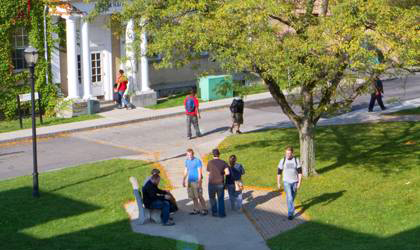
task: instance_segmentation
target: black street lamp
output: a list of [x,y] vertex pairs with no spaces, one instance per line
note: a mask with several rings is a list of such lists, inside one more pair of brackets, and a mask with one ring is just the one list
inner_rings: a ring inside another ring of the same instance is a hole
[[39,197],[38,173],[37,156],[36,130],[35,104],[35,92],[34,73],[34,69],[38,59],[38,52],[36,48],[30,46],[25,48],[24,53],[25,60],[30,70],[30,76],[31,94],[32,126],[32,131],[33,153],[33,197]]

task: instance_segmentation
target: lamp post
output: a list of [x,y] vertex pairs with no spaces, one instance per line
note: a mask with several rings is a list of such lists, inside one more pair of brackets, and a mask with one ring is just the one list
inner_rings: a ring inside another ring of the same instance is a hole
[[34,73],[34,69],[38,59],[38,53],[37,49],[32,47],[33,46],[29,46],[25,48],[24,53],[25,60],[30,70],[30,77],[31,93],[32,127],[32,133],[33,155],[33,197],[39,197],[38,174],[37,153],[36,132],[36,128],[35,105],[35,92]]

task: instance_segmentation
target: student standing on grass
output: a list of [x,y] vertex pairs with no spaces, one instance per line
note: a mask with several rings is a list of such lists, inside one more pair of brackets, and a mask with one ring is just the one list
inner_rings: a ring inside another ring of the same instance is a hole
[[[207,168],[208,176],[207,174],[208,182],[208,189],[209,199],[211,204],[212,216],[216,217],[218,216],[222,218],[226,216],[225,210],[224,199],[224,177],[229,174],[229,167],[227,163],[223,160],[219,159],[220,153],[218,149],[214,149],[212,151],[214,159],[209,161]],[[217,201],[215,200],[217,195]]]
[[229,198],[231,204],[231,208],[234,212],[235,211],[241,210],[242,206],[242,193],[243,187],[241,178],[245,173],[244,167],[240,164],[236,162],[237,160],[236,156],[232,154],[229,158],[229,175],[226,176],[226,185],[228,190]]
[[184,105],[186,112],[187,133],[187,135],[188,139],[192,139],[191,124],[193,125],[195,130],[197,138],[198,137],[202,136],[201,135],[198,122],[198,118],[201,118],[199,110],[199,102],[197,98],[196,97],[196,90],[193,88],[190,93],[191,94],[187,96],[184,101]]
[[206,203],[203,197],[202,184],[202,163],[200,159],[194,157],[194,151],[191,149],[187,149],[187,158],[185,161],[185,167],[183,179],[183,187],[187,187],[188,197],[193,200],[193,205],[194,207],[192,212],[189,213],[192,215],[200,214],[203,215],[207,215],[208,211],[206,208]]
[[284,189],[286,193],[286,198],[288,209],[288,219],[291,220],[294,218],[294,210],[295,212],[294,204],[294,200],[296,196],[297,191],[300,187],[302,179],[302,169],[300,164],[299,159],[293,156],[293,147],[287,147],[285,153],[285,157],[280,160],[278,167],[277,180],[277,184],[280,191],[281,185],[281,174],[283,177]]
[[237,127],[236,131],[237,135],[241,133],[240,128],[241,124],[243,124],[243,119],[244,103],[241,97],[235,97],[232,102],[230,108],[231,113],[232,117],[232,125],[230,128],[230,132],[233,133],[233,128],[234,130],[235,126]]

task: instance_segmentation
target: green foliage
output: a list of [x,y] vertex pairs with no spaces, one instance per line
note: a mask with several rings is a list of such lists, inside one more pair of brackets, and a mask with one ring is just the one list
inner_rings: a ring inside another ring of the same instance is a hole
[[[45,60],[44,53],[43,14],[44,1],[40,0],[31,0],[30,16],[28,16],[27,1],[4,0],[0,6],[1,19],[0,24],[0,80],[1,78],[0,87],[0,111],[6,118],[11,119],[16,117],[17,112],[16,99],[16,95],[30,92],[30,87],[28,83],[28,71],[17,72],[13,72],[12,55],[12,36],[15,28],[19,27],[23,27],[28,31],[29,41],[32,46],[38,49],[39,57],[38,62],[35,68],[35,83],[36,91],[41,92],[43,110],[47,111],[53,109],[55,103],[56,93],[55,87],[51,84],[46,82],[45,74],[51,65]],[[51,20],[48,16],[47,21],[48,36],[47,42],[50,49],[53,45],[51,34],[52,27]],[[51,72],[49,69],[49,79],[51,79]],[[29,107],[26,103],[22,108]]]
[[[311,105],[310,109],[314,117],[340,103],[349,103],[368,88],[372,76],[390,69],[406,68],[418,64],[420,42],[418,36],[418,25],[416,18],[420,7],[403,8],[398,5],[390,4],[388,0],[379,0],[367,1],[361,0],[329,1],[328,15],[311,15],[319,12],[314,1],[307,1],[305,6],[300,1],[255,0],[207,1],[202,0],[168,1],[123,1],[124,10],[118,17],[119,21],[131,18],[139,22],[145,20],[144,28],[154,38],[149,41],[148,51],[149,55],[162,54],[163,58],[157,67],[179,67],[189,63],[196,58],[200,52],[210,52],[210,60],[216,60],[225,71],[232,72],[248,71],[256,73],[269,85],[285,90],[302,87],[312,95],[319,94],[325,99],[317,105]],[[365,78],[364,88],[356,88],[348,93],[339,92],[337,85],[345,79],[348,86],[358,86],[356,78]],[[103,11],[106,5],[104,0],[98,6],[97,11]],[[370,47],[362,47],[366,40],[370,43]],[[377,62],[378,52],[381,56],[382,64]],[[137,32],[141,32],[141,25],[136,25]],[[302,99],[301,106],[309,105]]]

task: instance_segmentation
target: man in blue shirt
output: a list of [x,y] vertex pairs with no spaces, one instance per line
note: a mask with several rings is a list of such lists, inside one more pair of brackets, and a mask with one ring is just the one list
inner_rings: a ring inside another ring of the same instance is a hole
[[183,187],[187,187],[188,194],[189,198],[193,200],[193,211],[189,213],[192,215],[200,214],[200,207],[201,209],[201,215],[207,215],[208,211],[206,208],[206,204],[202,192],[202,164],[200,159],[194,157],[194,151],[191,149],[187,149],[187,158],[185,161],[185,166],[183,180]]

